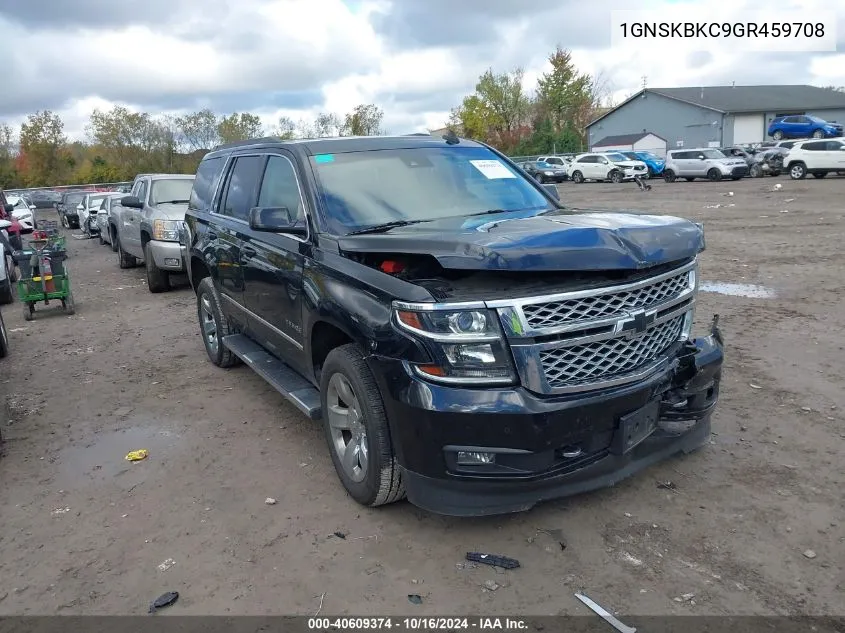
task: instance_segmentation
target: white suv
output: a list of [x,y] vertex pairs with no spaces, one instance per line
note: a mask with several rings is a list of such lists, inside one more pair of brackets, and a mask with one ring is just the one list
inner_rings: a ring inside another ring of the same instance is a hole
[[624,169],[602,154],[594,153],[578,155],[569,166],[569,176],[572,181],[576,183],[581,183],[586,180],[601,181],[610,181],[614,183],[620,183],[626,180],[626,173]]
[[724,178],[730,178],[736,181],[749,174],[749,168],[745,159],[741,158],[727,157],[717,149],[709,148],[696,148],[685,150],[671,150],[667,154],[663,177],[668,182],[673,182],[678,178],[683,178],[690,182],[698,178],[705,178],[712,181],[718,181]]
[[810,140],[797,143],[790,149],[784,158],[784,164],[792,179],[803,179],[809,173],[818,178],[824,178],[829,172],[845,173],[845,138],[817,140]]

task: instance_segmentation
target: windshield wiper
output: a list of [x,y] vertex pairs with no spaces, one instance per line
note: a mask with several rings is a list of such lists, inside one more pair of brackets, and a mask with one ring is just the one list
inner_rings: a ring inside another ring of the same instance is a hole
[[430,221],[431,220],[402,220],[396,221],[388,222],[367,227],[349,232],[347,235],[355,235],[377,233],[388,231],[394,228],[402,227]]
[[190,202],[190,201],[186,199],[184,200],[168,200],[158,201],[155,203],[155,207],[156,206],[163,204],[186,204]]
[[490,209],[488,210],[470,214],[466,217],[493,214],[506,213],[514,210],[502,209]]

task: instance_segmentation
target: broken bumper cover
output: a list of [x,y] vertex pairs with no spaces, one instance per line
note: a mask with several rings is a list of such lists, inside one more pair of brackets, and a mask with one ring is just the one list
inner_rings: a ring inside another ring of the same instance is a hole
[[724,345],[715,317],[709,336],[690,341],[678,352],[670,368],[642,382],[611,389],[556,398],[541,398],[519,387],[500,389],[468,389],[429,384],[405,372],[398,380],[394,361],[370,358],[375,373],[379,377],[393,441],[410,503],[426,510],[452,516],[494,515],[527,510],[541,502],[610,486],[651,465],[678,453],[689,453],[710,442],[710,417],[717,403]]

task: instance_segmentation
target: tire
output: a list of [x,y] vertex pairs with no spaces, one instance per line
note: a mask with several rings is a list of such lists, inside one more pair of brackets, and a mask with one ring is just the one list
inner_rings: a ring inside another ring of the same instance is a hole
[[66,314],[71,315],[75,314],[75,302],[71,290],[68,290],[68,293],[65,299],[62,300],[62,305],[64,310]]
[[158,268],[154,261],[149,243],[144,246],[145,265],[148,289],[152,293],[158,293],[165,292],[170,290],[170,277],[169,273]]
[[780,175],[782,171],[778,170],[772,170],[770,173],[771,176],[776,177]]
[[8,356],[9,347],[8,342],[8,336],[4,321],[3,322],[2,314],[0,314],[0,358],[4,358]]
[[7,278],[0,283],[0,304],[7,305],[14,302],[14,294],[11,280],[7,272]]
[[707,173],[707,178],[712,182],[717,182],[722,179],[722,175],[720,171],[716,168],[711,168]]
[[813,172],[812,174],[814,178],[821,179],[827,176],[827,172]]
[[778,130],[773,133],[772,137],[775,141],[779,141],[783,139],[784,137],[784,133],[780,130]]
[[61,220],[62,226],[66,229],[70,230],[70,224],[66,214],[62,213],[64,214],[61,214]]
[[664,170],[663,177],[665,182],[670,183],[671,183],[675,182],[676,178],[676,177],[675,173],[671,170],[666,169],[668,170]]
[[116,229],[111,225],[109,226],[110,238],[110,247],[113,252],[117,252],[117,238]]
[[116,252],[118,253],[119,267],[122,269],[134,268],[133,267],[137,266],[137,260],[134,256],[130,255],[123,250],[118,236],[117,241],[117,247]]
[[[323,410],[323,425],[332,460],[339,479],[350,496],[361,505],[375,507],[398,501],[406,497],[400,469],[394,454],[387,418],[378,386],[357,344],[348,344],[330,351],[321,371],[321,399]],[[344,463],[346,454],[349,460]]]
[[683,178],[688,182],[693,182],[695,179],[696,178],[688,177]]
[[576,170],[572,175],[571,178],[574,183],[579,183],[579,184],[584,182],[584,178],[582,172]]
[[224,345],[222,339],[232,333],[229,323],[222,311],[221,299],[211,277],[204,277],[197,287],[197,313],[200,327],[200,331],[209,360],[215,365],[222,368],[227,368],[237,365],[240,359]]
[[758,163],[751,166],[749,173],[750,177],[755,178],[762,177],[763,173],[762,167]]
[[800,180],[805,178],[807,174],[806,166],[802,163],[794,163],[789,166],[789,172],[791,179],[796,180]]
[[623,182],[624,176],[622,172],[618,170],[613,170],[609,176],[611,182],[615,184],[619,184]]
[[823,130],[819,129],[816,129],[812,134],[812,138],[817,139],[825,138],[824,137],[825,135]]

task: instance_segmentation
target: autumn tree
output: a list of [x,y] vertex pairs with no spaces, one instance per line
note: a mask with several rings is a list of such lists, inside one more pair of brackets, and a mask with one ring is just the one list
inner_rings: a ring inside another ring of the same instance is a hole
[[91,115],[87,131],[96,146],[99,146],[110,164],[116,167],[122,178],[131,179],[140,171],[164,171],[169,165],[167,153],[169,148],[168,133],[162,123],[145,112],[134,112],[123,106],[114,106],[108,113],[96,109]]
[[31,186],[40,186],[54,184],[50,181],[55,179],[59,173],[62,159],[61,150],[66,141],[64,133],[64,124],[60,117],[48,110],[29,115],[26,122],[22,123],[20,133],[20,149],[28,169],[25,177],[26,185]]
[[351,113],[346,114],[344,122],[341,131],[342,135],[357,136],[375,136],[382,133],[382,122],[384,117],[384,113],[379,107],[374,104],[360,104],[354,108]]
[[277,124],[272,133],[276,136],[284,140],[290,140],[296,138],[297,124],[289,117],[285,116],[281,116],[278,121]]
[[3,122],[0,126],[0,189],[7,187],[15,187],[20,186],[20,176],[15,163],[15,133],[11,126]]
[[182,140],[188,147],[189,151],[210,150],[219,144],[218,127],[219,122],[216,115],[209,109],[204,109],[175,118]]
[[263,134],[263,126],[259,116],[248,113],[234,113],[227,116],[223,116],[220,120],[217,126],[217,133],[221,143],[229,143],[246,140],[260,138]]

